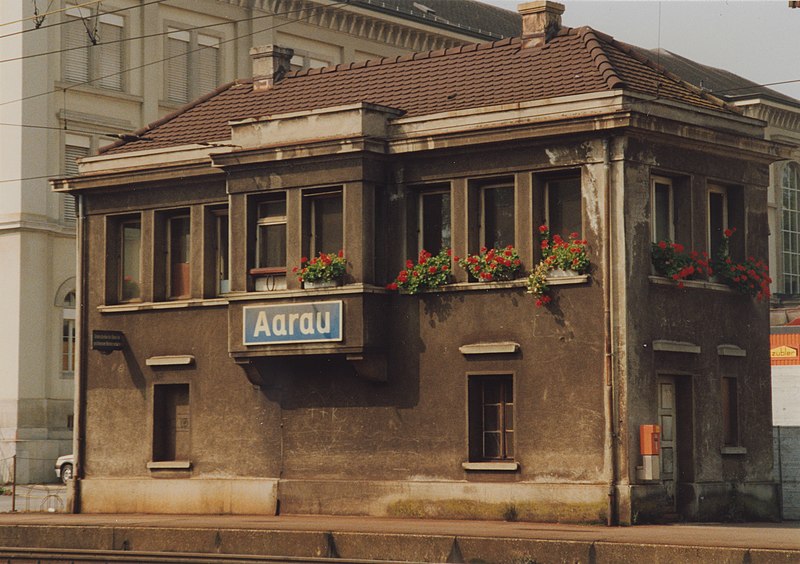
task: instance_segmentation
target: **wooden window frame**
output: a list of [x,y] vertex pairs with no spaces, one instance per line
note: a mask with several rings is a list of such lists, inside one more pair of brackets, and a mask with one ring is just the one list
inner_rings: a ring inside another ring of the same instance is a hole
[[[516,460],[516,423],[517,415],[514,408],[517,396],[517,391],[514,384],[515,376],[512,372],[467,373],[467,430],[469,458],[470,462],[512,462]],[[485,437],[487,433],[485,418],[485,387],[488,382],[499,383],[500,389],[499,393],[500,403],[498,422],[499,436],[500,434],[499,449],[500,453],[498,457],[487,456],[485,450]],[[512,423],[510,428],[506,426],[506,411],[510,405]],[[506,402],[504,391],[510,386],[511,402]],[[481,396],[479,401],[472,395],[478,388]],[[512,435],[509,446],[508,434]],[[480,413],[475,413],[474,409],[480,409]]]
[[423,188],[417,190],[417,213],[416,217],[417,223],[417,252],[425,250],[434,254],[439,253],[439,248],[435,252],[431,249],[424,249],[425,231],[425,207],[424,203],[426,197],[438,195],[447,196],[450,205],[449,216],[450,223],[448,227],[450,231],[450,241],[446,246],[442,240],[441,244],[443,248],[452,246],[452,191],[450,187],[439,187],[427,189]]
[[668,230],[667,237],[669,241],[675,241],[675,190],[672,178],[656,175],[651,176],[651,193],[651,242],[658,243],[658,228],[657,221],[658,215],[657,211],[656,185],[660,184],[668,186],[668,203],[667,216]]
[[[116,223],[118,247],[117,252],[118,259],[117,272],[117,290],[116,294],[118,303],[142,302],[143,276],[144,254],[143,241],[143,223],[140,215],[136,217],[131,217],[119,218]],[[125,241],[124,232],[126,227],[133,224],[138,224],[139,234],[139,254],[138,258],[139,272],[139,279],[137,283],[139,287],[137,297],[126,299],[124,296],[123,288],[125,280]]]
[[[288,211],[286,208],[288,205],[286,192],[279,192],[268,198],[262,198],[254,202],[255,226],[255,246],[253,258],[253,267],[248,271],[252,275],[258,276],[271,275],[285,275],[287,272],[287,265],[271,267],[261,266],[260,261],[263,237],[261,227],[279,225],[283,225],[285,230],[285,236],[288,237]],[[261,206],[271,202],[279,202],[280,200],[284,203],[284,214],[280,216],[276,215],[261,215],[260,210]],[[288,255],[284,249],[284,262],[288,262]]]
[[510,189],[513,195],[513,217],[512,221],[514,234],[513,232],[513,242],[501,245],[503,248],[508,245],[516,246],[518,237],[516,225],[517,203],[516,185],[514,179],[507,181],[482,184],[478,187],[479,227],[480,247],[494,248],[496,245],[489,246],[486,235],[486,195],[489,190],[504,189]]

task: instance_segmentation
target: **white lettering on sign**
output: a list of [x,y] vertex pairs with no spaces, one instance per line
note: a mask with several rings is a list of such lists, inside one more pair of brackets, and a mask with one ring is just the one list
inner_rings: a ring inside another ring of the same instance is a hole
[[342,301],[335,302],[319,302],[307,304],[289,304],[269,306],[250,306],[243,308],[244,345],[301,342],[337,341],[342,339]]

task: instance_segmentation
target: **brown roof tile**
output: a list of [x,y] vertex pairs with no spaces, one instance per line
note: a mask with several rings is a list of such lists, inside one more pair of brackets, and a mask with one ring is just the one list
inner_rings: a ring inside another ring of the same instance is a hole
[[235,82],[224,86],[167,117],[136,132],[149,140],[115,143],[100,152],[114,153],[151,149],[201,142],[222,141],[230,138],[229,121],[363,102],[396,108],[411,116],[605,91],[623,88],[708,109],[730,111],[724,103],[664,71],[628,46],[589,28],[564,29],[544,46],[523,48],[519,38],[509,38],[494,42],[456,48],[289,73],[269,91],[254,92],[250,81]]

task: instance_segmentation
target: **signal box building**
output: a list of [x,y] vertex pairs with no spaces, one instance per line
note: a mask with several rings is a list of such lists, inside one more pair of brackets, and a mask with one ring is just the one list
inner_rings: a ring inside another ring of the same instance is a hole
[[[255,49],[255,78],[230,83],[82,162],[80,176],[53,181],[56,188],[76,196],[79,204],[79,370],[74,507],[82,512],[311,513],[628,523],[656,519],[770,519],[778,514],[772,467],[768,305],[708,278],[676,282],[655,272],[651,262],[651,244],[665,238],[701,252],[716,249],[723,230],[737,228],[730,255],[766,257],[769,167],[783,149],[764,139],[764,125],[670,74],[626,45],[589,28],[560,28],[561,5],[537,1],[521,7],[525,34],[521,38],[303,71],[284,72],[291,53],[278,47]],[[386,289],[406,260],[447,246],[460,258],[486,247],[514,245],[527,273],[541,257],[537,226],[587,240],[589,273],[548,280],[553,301],[541,308],[527,292],[525,278],[477,283],[453,262],[450,284],[411,296]],[[348,265],[341,287],[305,288],[291,271],[305,257],[341,249]]]

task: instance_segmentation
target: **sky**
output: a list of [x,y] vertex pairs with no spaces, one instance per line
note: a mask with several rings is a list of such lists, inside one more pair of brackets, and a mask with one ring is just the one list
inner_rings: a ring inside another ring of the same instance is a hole
[[[790,9],[786,0],[753,1],[665,1],[661,2],[641,1],[560,1],[567,6],[561,22],[568,27],[590,26],[622,41],[650,49],[659,47],[704,64],[725,69],[761,84],[790,81],[795,83],[769,86],[774,89],[800,99],[800,9]],[[515,11],[519,0],[484,0],[482,1]]]

